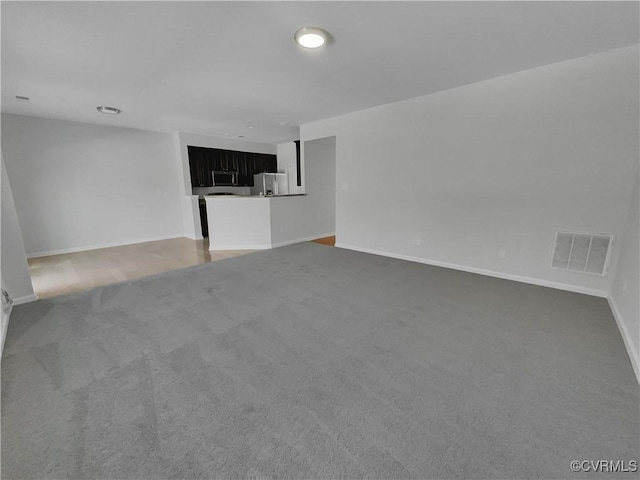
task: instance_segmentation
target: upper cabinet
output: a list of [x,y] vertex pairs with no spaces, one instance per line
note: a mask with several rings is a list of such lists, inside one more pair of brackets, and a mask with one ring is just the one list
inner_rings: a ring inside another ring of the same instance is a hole
[[245,152],[234,152],[236,155],[238,166],[238,185],[245,186],[253,186],[253,171],[249,165],[249,153]]
[[277,156],[266,154],[252,153],[247,155],[249,159],[248,163],[254,174],[263,173],[277,173]]
[[188,146],[188,153],[192,187],[209,187],[214,185],[212,171],[235,173],[238,186],[253,186],[253,174],[266,172],[277,173],[277,159],[276,155],[226,150],[192,146]]
[[213,186],[212,168],[211,160],[206,148],[198,147],[188,146],[188,153],[192,187],[208,187]]

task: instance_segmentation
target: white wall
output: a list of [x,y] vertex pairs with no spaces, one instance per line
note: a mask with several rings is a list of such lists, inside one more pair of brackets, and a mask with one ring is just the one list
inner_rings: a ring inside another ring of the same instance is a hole
[[[299,241],[328,236],[335,234],[336,168],[336,153],[335,136],[306,142],[302,146],[302,157],[301,168],[303,176],[302,186],[297,191],[305,191],[305,196],[290,198],[271,198],[271,208],[272,242],[273,246],[279,246]],[[295,162],[295,144],[291,143],[293,147],[293,162]]]
[[12,194],[5,166],[4,155],[0,154],[1,158],[0,189],[1,198],[0,253],[0,283],[2,290],[7,292],[9,299],[3,295],[0,299],[0,358],[1,358],[4,346],[12,305],[35,300],[35,295],[33,290],[28,267],[26,254],[18,221]]
[[[1,233],[0,264],[1,270],[2,286],[9,294],[15,303],[21,303],[35,299],[34,292],[31,281],[23,239],[16,212],[11,187],[5,166],[4,155],[2,153],[1,186],[1,223],[0,227]],[[6,323],[2,327],[2,332],[5,331]]]
[[304,191],[303,185],[299,186],[297,184],[297,157],[296,146],[294,142],[288,142],[277,145],[277,166],[278,172],[287,174],[288,185],[290,194],[294,194],[303,193]]
[[225,197],[206,198],[209,232],[210,250],[220,250],[267,249],[271,247],[270,199],[255,197],[242,198],[232,197]]
[[181,236],[183,232],[182,217],[179,205],[179,183],[176,178],[175,153],[171,135],[167,134],[14,115],[2,114],[2,146],[27,254],[34,255],[57,253]]
[[638,379],[640,381],[640,264],[640,186],[637,180],[624,234],[621,240],[621,250],[612,285],[609,301],[621,331]]
[[307,214],[312,220],[316,226],[318,233],[326,232],[332,234],[336,231],[336,137],[330,137],[304,142],[303,147],[303,167],[305,192],[309,201]]
[[[353,248],[605,296],[612,281],[611,270],[603,277],[549,268],[555,230],[610,233],[619,236],[623,233],[634,181],[638,171],[638,80],[638,46],[634,46],[513,74],[463,87],[300,126],[302,141],[336,134],[338,187],[336,232],[339,244]],[[498,258],[499,249],[506,249],[506,259]],[[617,259],[619,244],[615,242],[613,259]]]
[[293,195],[276,197],[206,197],[209,230],[210,250],[267,249],[318,238],[333,234],[333,230],[328,230],[313,214],[315,205],[310,196]]
[[[199,212],[198,195],[192,191],[187,146],[196,146],[256,153],[277,154],[277,148],[275,144],[258,143],[238,139],[214,137],[180,132],[174,135],[174,147],[176,154],[179,181],[181,185],[181,192],[180,205],[184,221],[183,226],[184,235],[193,239],[202,239],[202,234]],[[239,193],[245,193],[246,189],[239,187],[225,187],[219,189],[224,191],[235,190]],[[212,188],[213,192],[218,189]]]

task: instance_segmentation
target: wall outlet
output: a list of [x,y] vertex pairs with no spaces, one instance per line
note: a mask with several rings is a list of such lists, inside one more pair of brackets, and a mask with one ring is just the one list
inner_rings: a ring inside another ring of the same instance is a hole
[[506,257],[506,250],[504,249],[499,249],[498,252],[498,258],[503,259],[507,258]]
[[349,183],[343,183],[341,186],[341,190],[345,191],[349,190]]
[[413,245],[417,245],[415,246],[421,245],[421,238],[419,237],[413,237],[410,242],[412,246]]

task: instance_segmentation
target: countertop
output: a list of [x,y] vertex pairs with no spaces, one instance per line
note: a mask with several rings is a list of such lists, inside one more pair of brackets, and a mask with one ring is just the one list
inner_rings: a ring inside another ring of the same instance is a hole
[[268,196],[256,195],[206,195],[198,197],[201,199],[265,199],[278,198],[291,197],[306,196],[306,194],[291,194],[287,195],[272,195]]

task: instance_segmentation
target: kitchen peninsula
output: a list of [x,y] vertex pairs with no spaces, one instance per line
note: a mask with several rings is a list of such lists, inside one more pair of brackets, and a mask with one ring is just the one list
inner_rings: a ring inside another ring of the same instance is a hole
[[311,219],[304,218],[305,205],[308,200],[306,195],[295,195],[267,196],[248,195],[205,196],[209,234],[210,250],[267,249],[312,239],[316,237],[308,237],[308,230],[305,226]]

